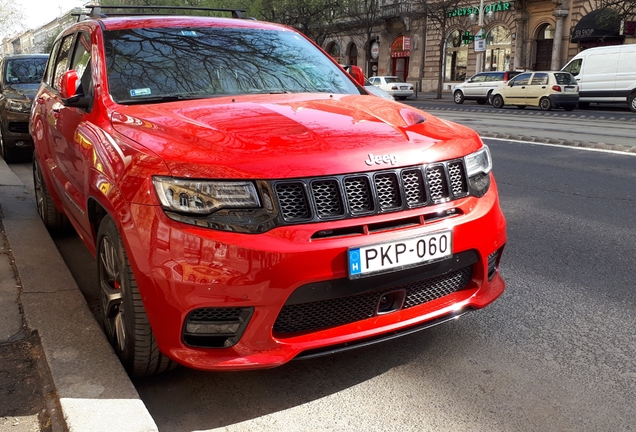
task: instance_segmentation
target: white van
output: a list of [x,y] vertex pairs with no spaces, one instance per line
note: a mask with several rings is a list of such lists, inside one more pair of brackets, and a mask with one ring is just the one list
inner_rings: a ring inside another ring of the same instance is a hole
[[578,54],[566,65],[561,69],[574,75],[579,85],[579,108],[585,108],[589,107],[590,102],[605,103],[627,102],[632,112],[636,112],[636,45],[618,45],[586,49]]

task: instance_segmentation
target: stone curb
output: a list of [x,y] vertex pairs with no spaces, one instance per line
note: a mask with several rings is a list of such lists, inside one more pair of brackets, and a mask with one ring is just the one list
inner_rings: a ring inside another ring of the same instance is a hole
[[89,309],[85,300],[38,215],[35,205],[26,188],[4,161],[0,159],[0,204],[6,236],[14,258],[14,263],[23,289],[20,298],[27,327],[39,335],[45,359],[68,432],[154,432],[159,430]]

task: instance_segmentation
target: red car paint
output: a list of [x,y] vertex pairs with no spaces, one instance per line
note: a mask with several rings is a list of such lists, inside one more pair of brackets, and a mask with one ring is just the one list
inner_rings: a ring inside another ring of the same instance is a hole
[[[490,185],[482,196],[469,195],[437,204],[372,215],[304,223],[282,224],[258,233],[246,233],[203,227],[170,218],[163,209],[152,181],[154,176],[194,179],[221,179],[266,181],[320,177],[398,169],[458,159],[482,149],[483,143],[474,131],[401,104],[364,94],[332,93],[245,94],[159,103],[117,104],[110,93],[103,32],[139,28],[222,28],[277,31],[291,29],[255,21],[186,17],[136,18],[88,20],[70,27],[57,40],[81,31],[89,35],[93,86],[91,110],[66,105],[54,70],[44,81],[36,97],[31,122],[37,160],[56,207],[65,213],[93,255],[97,250],[96,207],[111,215],[121,236],[160,352],[181,364],[203,370],[231,370],[265,368],[283,364],[302,353],[369,340],[453,317],[458,313],[487,306],[503,292],[505,284],[496,268],[489,269],[488,256],[502,249],[507,239],[493,174],[489,172]],[[274,332],[276,318],[294,291],[307,284],[348,279],[347,249],[397,240],[452,229],[454,254],[473,250],[477,255],[468,284],[458,291],[424,303],[348,323],[299,332]],[[184,342],[184,322],[193,309],[249,306],[254,310],[239,341],[230,347],[199,347]],[[316,234],[355,227],[359,233],[321,238]],[[447,215],[425,220],[424,215]],[[404,226],[394,221],[409,220]],[[56,63],[54,51],[50,67]]]

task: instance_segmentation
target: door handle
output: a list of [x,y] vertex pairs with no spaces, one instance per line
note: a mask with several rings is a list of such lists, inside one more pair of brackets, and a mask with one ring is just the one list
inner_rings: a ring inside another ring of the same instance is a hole
[[542,89],[545,89],[546,87],[547,86],[542,86]]

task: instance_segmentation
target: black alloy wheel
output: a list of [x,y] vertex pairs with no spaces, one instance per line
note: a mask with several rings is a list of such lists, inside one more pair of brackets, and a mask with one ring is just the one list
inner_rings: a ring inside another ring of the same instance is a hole
[[98,282],[100,290],[100,311],[102,326],[107,337],[128,373],[134,377],[149,376],[175,368],[176,364],[158,350],[157,344],[148,320],[138,287],[116,226],[110,216],[105,216],[99,226],[97,242],[97,262]]

